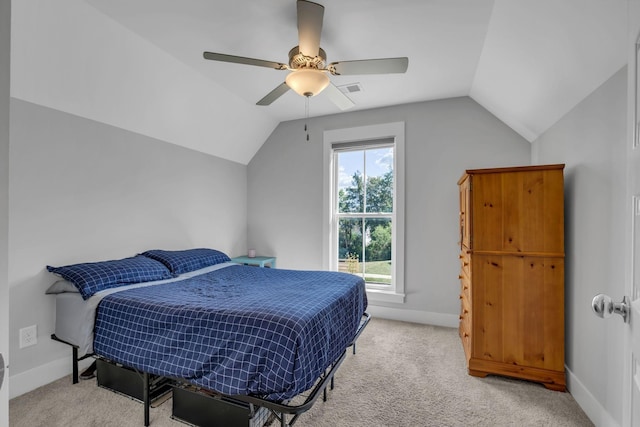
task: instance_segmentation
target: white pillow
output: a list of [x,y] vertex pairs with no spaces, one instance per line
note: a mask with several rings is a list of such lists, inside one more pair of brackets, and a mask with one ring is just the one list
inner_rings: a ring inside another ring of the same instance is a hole
[[50,294],[71,293],[80,293],[76,286],[72,283],[66,280],[58,280],[51,285],[45,292],[45,294]]

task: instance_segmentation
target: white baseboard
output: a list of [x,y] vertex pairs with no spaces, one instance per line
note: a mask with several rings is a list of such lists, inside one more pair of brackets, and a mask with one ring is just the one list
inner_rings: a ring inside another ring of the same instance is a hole
[[[53,361],[26,371],[8,377],[9,399],[12,399],[68,375],[72,374],[72,365],[71,356],[59,359]],[[93,360],[91,357],[79,362],[79,370],[80,372],[91,364]]]
[[387,319],[440,326],[457,328],[459,325],[459,315],[437,313],[415,310],[411,310],[369,305],[366,310],[374,317],[378,317]]
[[567,389],[578,404],[596,427],[620,427],[620,425],[589,391],[573,373],[565,366],[567,375]]

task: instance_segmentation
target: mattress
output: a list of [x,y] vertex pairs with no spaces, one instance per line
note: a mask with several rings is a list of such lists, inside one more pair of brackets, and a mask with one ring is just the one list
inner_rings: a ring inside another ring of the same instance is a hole
[[82,297],[80,293],[61,293],[56,295],[56,300],[55,333],[56,338],[77,347],[79,357],[93,353],[93,331],[97,298],[95,301],[85,301]]
[[115,292],[103,296],[99,304],[95,325],[94,353],[104,358],[147,373],[181,379],[195,385],[229,395],[253,395],[276,401],[289,399],[312,387],[317,378],[339,357],[353,340],[367,304],[364,281],[357,276],[336,272],[269,269],[240,265],[232,265],[180,280]]
[[223,263],[180,275],[176,278],[164,280],[148,282],[109,289],[97,293],[85,301],[80,293],[74,292],[59,293],[55,295],[56,306],[55,319],[55,334],[56,338],[77,347],[78,351],[78,358],[93,353],[94,328],[97,308],[100,302],[107,295],[125,290],[179,281],[230,266],[236,264],[230,263]]

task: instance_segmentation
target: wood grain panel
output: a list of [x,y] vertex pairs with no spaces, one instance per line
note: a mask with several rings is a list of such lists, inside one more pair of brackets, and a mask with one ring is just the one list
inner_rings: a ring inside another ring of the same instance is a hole
[[473,266],[474,274],[472,282],[472,305],[474,312],[472,331],[475,338],[472,343],[473,357],[496,361],[503,360],[503,317],[502,284],[503,266],[499,256],[483,256],[477,257],[473,256]]
[[545,260],[544,277],[544,293],[545,303],[542,309],[545,328],[544,333],[544,353],[546,357],[545,364],[546,368],[564,372],[565,356],[564,347],[565,337],[564,324],[565,320],[564,315],[564,306],[565,304],[564,293],[565,262],[564,258],[549,258]]
[[471,181],[470,177],[467,176],[459,182],[459,188],[460,210],[459,216],[460,228],[461,250],[471,248],[470,235],[471,237],[471,220],[472,210],[470,204],[470,195]]
[[[502,181],[499,175],[495,174],[487,174],[472,177],[473,186],[471,192],[471,201],[470,205],[473,210],[473,215],[471,219],[473,233],[472,237],[472,250],[503,250],[503,236],[504,222],[503,217],[504,213],[502,191]],[[482,230],[480,233],[475,230]]]

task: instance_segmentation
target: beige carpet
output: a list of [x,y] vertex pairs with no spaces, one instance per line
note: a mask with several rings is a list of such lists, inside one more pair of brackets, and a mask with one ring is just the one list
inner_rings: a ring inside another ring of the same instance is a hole
[[[329,392],[329,400],[325,402],[320,398],[309,411],[300,416],[295,426],[313,427],[318,426],[440,426],[589,426],[593,425],[569,394],[550,391],[537,384],[491,376],[483,379],[467,376],[462,349],[456,329],[406,323],[373,318],[359,340],[355,357],[350,352],[335,376],[335,389]],[[82,381],[72,386],[70,377],[66,377],[10,401],[10,423],[11,427],[66,426],[98,427],[107,426],[143,426],[143,409],[141,404],[128,398],[98,387],[95,380]],[[151,410],[151,426],[157,427],[185,425],[170,418],[172,405],[171,400]]]

